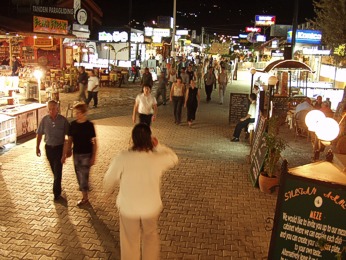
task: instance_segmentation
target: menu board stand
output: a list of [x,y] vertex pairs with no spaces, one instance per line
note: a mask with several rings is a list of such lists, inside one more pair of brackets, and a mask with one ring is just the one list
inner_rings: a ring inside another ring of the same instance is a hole
[[240,118],[244,117],[247,115],[249,107],[249,103],[248,94],[234,93],[230,93],[230,97],[229,114],[229,123],[231,124],[235,124],[239,122]]
[[334,164],[330,162],[317,162],[310,164],[301,166],[291,169],[287,172],[283,169],[281,174],[279,192],[276,205],[276,209],[268,257],[270,259],[346,259],[346,175]]
[[264,137],[263,135],[265,131],[267,124],[267,119],[263,116],[259,116],[259,120],[257,120],[257,125],[253,142],[250,153],[250,164],[251,162],[250,171],[250,177],[252,182],[254,186],[256,186],[258,182],[258,178],[263,166],[266,154],[267,154],[267,149]]

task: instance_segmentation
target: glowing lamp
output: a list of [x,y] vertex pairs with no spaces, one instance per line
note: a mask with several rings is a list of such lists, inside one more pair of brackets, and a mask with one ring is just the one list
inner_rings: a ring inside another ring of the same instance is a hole
[[319,110],[312,110],[308,112],[305,118],[305,123],[308,128],[308,130],[314,132],[316,131],[318,122],[319,122],[325,118],[325,117],[324,113]]
[[321,140],[322,143],[326,142],[330,142],[334,140],[339,134],[340,129],[339,128],[339,124],[333,118],[329,118],[325,117],[317,123],[317,127],[315,132],[317,137]]
[[38,81],[42,78],[43,74],[41,70],[35,70],[34,72],[34,76]]
[[278,80],[276,76],[270,76],[268,79],[268,85],[276,86],[275,85],[277,84]]
[[256,69],[253,67],[251,69],[250,67],[250,72],[253,76],[256,72]]

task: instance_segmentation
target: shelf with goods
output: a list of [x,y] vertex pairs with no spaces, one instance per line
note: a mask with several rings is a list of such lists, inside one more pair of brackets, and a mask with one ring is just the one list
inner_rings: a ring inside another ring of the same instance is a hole
[[1,62],[5,57],[9,57],[10,55],[10,53],[9,46],[0,46],[0,56]]
[[9,143],[17,142],[16,141],[16,118],[14,117],[9,116],[0,114],[0,146],[3,146]]

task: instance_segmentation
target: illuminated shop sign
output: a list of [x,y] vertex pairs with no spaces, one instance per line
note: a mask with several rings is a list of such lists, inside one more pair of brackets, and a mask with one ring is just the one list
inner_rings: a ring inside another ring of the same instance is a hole
[[253,27],[246,27],[245,31],[248,32],[255,32],[260,33],[261,32],[261,28]]
[[264,35],[258,35],[260,34],[256,35],[256,42],[265,42],[266,40],[266,36]]
[[[297,30],[296,33],[296,43],[313,44],[321,44],[322,35],[321,31],[315,30]],[[289,30],[287,34],[287,42],[290,43],[292,42],[292,30]]]
[[144,35],[147,36],[153,36],[153,29],[155,28],[149,27],[145,27],[144,30]]
[[242,39],[246,39],[248,35],[246,34],[239,34],[239,38]]
[[271,52],[271,56],[274,57],[284,57],[284,52],[280,50],[272,50]]
[[303,48],[303,55],[322,55],[329,56],[331,52],[331,50],[323,50],[313,49],[307,48]]
[[154,28],[153,31],[153,36],[168,37],[170,37],[170,29],[168,28]]
[[54,34],[68,34],[68,21],[66,20],[62,20],[58,19],[41,17],[37,16],[33,16],[33,32],[38,32]]
[[[122,31],[123,32],[115,31],[113,33],[101,32],[99,32],[99,36],[98,39],[99,41],[108,42],[121,42],[123,43],[128,41],[128,32]],[[141,33],[131,33],[131,42],[138,43],[143,43],[144,41],[144,35]]]
[[128,33],[124,31],[123,32],[115,31],[111,34],[112,33],[103,32],[99,32],[99,36],[98,39],[99,41],[112,42],[127,42],[128,40]]
[[255,26],[270,26],[275,24],[276,20],[276,16],[268,16],[260,15],[256,15],[255,18]]
[[188,30],[177,30],[176,33],[176,35],[188,35],[188,33],[189,35]]

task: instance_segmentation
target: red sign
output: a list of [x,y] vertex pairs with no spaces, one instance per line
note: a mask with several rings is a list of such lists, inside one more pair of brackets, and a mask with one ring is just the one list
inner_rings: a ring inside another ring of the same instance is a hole
[[68,34],[68,22],[67,20],[63,20],[52,18],[48,18],[36,16],[33,16],[33,32],[38,32],[54,34]]
[[261,32],[261,28],[253,27],[246,27],[246,32],[253,32],[260,33]]

